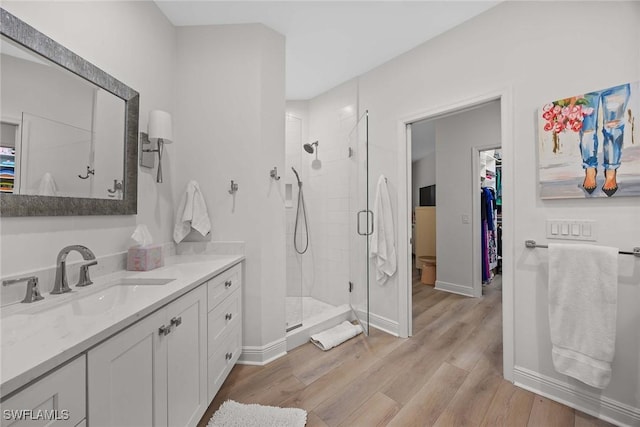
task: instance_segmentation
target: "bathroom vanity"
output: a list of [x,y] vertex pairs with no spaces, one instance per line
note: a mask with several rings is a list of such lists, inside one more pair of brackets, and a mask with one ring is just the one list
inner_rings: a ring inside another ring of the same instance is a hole
[[2,309],[2,426],[13,425],[6,412],[14,410],[13,418],[43,416],[58,420],[52,425],[87,426],[143,425],[152,426],[196,425],[240,355],[242,338],[242,256],[218,255],[182,255],[168,258],[166,267],[146,272],[123,271],[97,278],[92,286],[61,295],[47,295],[45,300],[30,304],[15,304]]

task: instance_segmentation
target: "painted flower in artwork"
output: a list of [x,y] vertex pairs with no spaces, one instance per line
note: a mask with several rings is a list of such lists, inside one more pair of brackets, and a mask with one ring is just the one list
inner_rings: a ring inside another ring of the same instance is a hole
[[568,131],[579,132],[582,128],[584,117],[592,115],[595,112],[593,107],[588,106],[588,101],[582,97],[572,97],[546,104],[542,110],[542,117],[546,122],[543,127],[544,131],[553,132],[553,143],[554,141],[553,152],[555,153],[559,151],[559,134]]

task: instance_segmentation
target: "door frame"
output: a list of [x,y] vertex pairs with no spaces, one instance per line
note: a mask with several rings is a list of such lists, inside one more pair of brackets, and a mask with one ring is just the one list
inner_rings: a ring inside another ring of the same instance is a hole
[[441,104],[434,107],[407,114],[397,120],[398,168],[398,243],[397,247],[399,284],[398,289],[398,331],[400,337],[407,337],[412,335],[411,254],[411,191],[411,148],[410,131],[406,130],[411,123],[427,119],[432,119],[455,113],[499,99],[501,108],[501,147],[504,164],[502,169],[503,183],[502,189],[503,197],[503,261],[502,265],[503,287],[502,291],[503,299],[503,375],[506,380],[513,381],[514,356],[515,351],[514,322],[514,232],[514,210],[513,169],[514,159],[512,86],[507,86],[490,91],[459,99],[453,103]]

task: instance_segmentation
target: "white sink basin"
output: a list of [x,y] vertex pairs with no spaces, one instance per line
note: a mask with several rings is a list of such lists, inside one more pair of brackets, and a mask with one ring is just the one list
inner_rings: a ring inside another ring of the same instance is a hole
[[70,299],[55,305],[42,305],[35,303],[34,306],[20,312],[20,314],[34,315],[45,314],[54,316],[58,314],[63,315],[70,314],[84,316],[92,316],[101,315],[108,312],[119,305],[123,303],[129,298],[134,298],[142,294],[156,286],[166,285],[176,279],[160,278],[156,279],[144,278],[123,278],[97,290],[86,288],[79,291],[73,288],[78,294]]
[[89,321],[97,316],[106,315],[122,306],[126,306],[125,301],[138,301],[143,305],[146,298],[153,298],[157,286],[161,286],[171,282],[176,279],[124,278],[104,285],[90,286],[82,289],[73,287],[71,293],[60,295],[61,299],[55,303],[47,299],[30,304],[21,304],[20,310],[11,314],[3,314],[0,323],[0,330],[3,345],[31,339],[43,330],[54,329],[58,327],[75,328],[82,328],[83,321],[79,322],[75,326],[70,324],[76,315]]
[[170,278],[123,278],[116,282],[115,282],[114,286],[158,286],[168,284],[176,279]]

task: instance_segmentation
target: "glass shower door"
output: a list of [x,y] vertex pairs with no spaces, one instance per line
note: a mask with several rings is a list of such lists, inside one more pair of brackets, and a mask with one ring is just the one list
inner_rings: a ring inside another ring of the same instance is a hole
[[350,270],[349,277],[349,300],[351,308],[367,336],[369,333],[370,315],[369,308],[369,252],[370,238],[373,231],[373,214],[370,209],[369,193],[368,189],[369,185],[368,166],[369,162],[368,137],[368,110],[359,117],[355,126],[349,134],[349,219],[349,256]]
[[[287,259],[286,284],[286,304],[285,308],[286,320],[286,333],[303,326],[303,297],[307,296],[304,290],[303,264],[305,255],[297,252],[296,247],[304,248],[304,227],[300,228],[300,233],[296,233],[296,216],[300,214],[297,204],[299,188],[296,184],[296,179],[291,168],[293,167],[298,171],[302,172],[302,120],[292,115],[287,114],[285,123],[286,160],[287,166],[283,174],[285,178],[286,185],[291,193],[289,201],[286,205],[286,229],[287,233],[286,240]],[[306,221],[306,217],[301,220]]]

